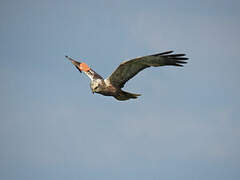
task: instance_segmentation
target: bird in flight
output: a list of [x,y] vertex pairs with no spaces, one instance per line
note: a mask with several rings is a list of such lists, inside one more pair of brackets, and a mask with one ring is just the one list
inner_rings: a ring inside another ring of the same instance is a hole
[[84,62],[79,62],[73,59],[68,56],[64,56],[69,60],[70,60],[75,67],[81,72],[83,71],[91,80],[90,87],[93,93],[97,93],[101,94],[105,96],[112,96],[118,100],[121,101],[132,99],[136,99],[141,94],[136,94],[128,92],[122,90],[126,82],[132,78],[144,69],[149,67],[170,66],[177,66],[181,67],[185,64],[187,59],[184,54],[173,54],[173,51],[169,51],[161,53],[140,57],[136,58],[126,61],[122,62],[112,74],[108,78],[104,79],[92,69]]

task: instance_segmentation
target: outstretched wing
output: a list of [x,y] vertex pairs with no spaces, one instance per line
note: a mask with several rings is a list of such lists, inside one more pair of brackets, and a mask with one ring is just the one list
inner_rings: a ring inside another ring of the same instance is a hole
[[184,58],[185,54],[170,54],[174,52],[172,51],[168,51],[166,52],[160,53],[133,59],[128,61],[122,62],[114,72],[106,79],[112,84],[117,87],[122,88],[127,81],[133,77],[138,73],[144,69],[153,66],[153,67],[164,66],[169,66],[167,65],[174,66],[183,66],[182,64],[188,63],[185,60],[189,59],[185,57]]
[[67,56],[64,56],[69,60],[70,60],[75,67],[82,73],[82,70],[91,80],[96,79],[104,79],[101,76],[89,67],[88,66],[86,63],[80,62],[77,61]]

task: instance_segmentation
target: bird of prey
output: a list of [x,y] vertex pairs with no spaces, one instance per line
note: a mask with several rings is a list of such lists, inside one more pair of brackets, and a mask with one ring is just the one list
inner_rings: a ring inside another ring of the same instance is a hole
[[136,58],[126,61],[122,62],[112,74],[108,78],[104,79],[92,69],[84,62],[79,62],[67,56],[64,56],[69,60],[70,60],[75,67],[81,72],[83,71],[91,80],[90,87],[93,93],[97,93],[101,94],[105,96],[112,96],[118,100],[121,101],[132,99],[136,99],[141,94],[136,94],[127,92],[122,90],[126,82],[132,78],[137,74],[144,69],[149,67],[168,66],[177,66],[181,67],[189,59],[185,57],[185,54],[173,54],[173,51],[168,51],[161,53],[140,57]]

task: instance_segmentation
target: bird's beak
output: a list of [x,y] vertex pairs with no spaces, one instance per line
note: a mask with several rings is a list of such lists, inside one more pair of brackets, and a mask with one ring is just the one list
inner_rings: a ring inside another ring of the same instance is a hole
[[93,95],[95,92],[93,89],[92,91]]
[[79,67],[80,63],[81,62],[76,61],[70,57],[68,56],[64,56],[69,60],[70,60],[75,67],[82,73],[82,72]]

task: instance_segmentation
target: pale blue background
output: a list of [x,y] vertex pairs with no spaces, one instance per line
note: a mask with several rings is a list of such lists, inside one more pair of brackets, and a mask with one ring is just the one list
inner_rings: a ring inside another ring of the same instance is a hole
[[[182,1],[158,0],[84,1],[78,0],[60,1],[0,0],[0,7],[0,115],[0,180],[7,180],[136,180],[157,180],[161,179],[172,180],[240,180],[240,93],[240,57],[240,0],[188,0]],[[68,55],[85,62],[105,78],[116,68],[121,61],[144,55],[160,52],[173,49],[178,53],[186,53],[190,60],[184,68],[168,67],[147,69],[126,84],[124,90],[144,94],[138,99],[119,103],[113,98],[92,94],[89,87],[89,79],[78,71],[63,56]]]

